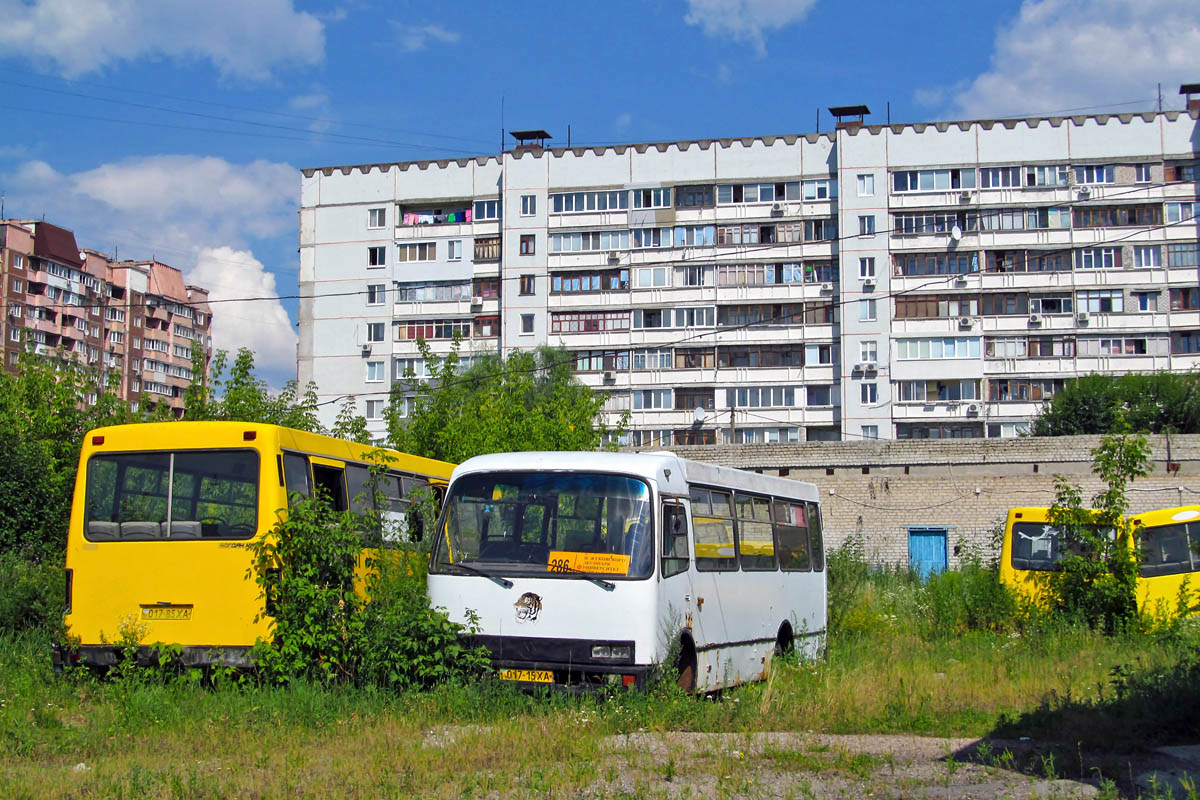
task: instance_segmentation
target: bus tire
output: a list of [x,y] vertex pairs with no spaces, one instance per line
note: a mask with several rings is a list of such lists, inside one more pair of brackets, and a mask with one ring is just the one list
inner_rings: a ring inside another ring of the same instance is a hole
[[680,647],[676,662],[677,685],[686,692],[691,693],[695,691],[697,675],[697,656],[694,644],[691,638],[685,635],[680,640]]
[[777,636],[775,647],[775,656],[780,656],[785,657],[791,655],[795,649],[794,637],[792,628],[789,622],[785,621],[780,627]]

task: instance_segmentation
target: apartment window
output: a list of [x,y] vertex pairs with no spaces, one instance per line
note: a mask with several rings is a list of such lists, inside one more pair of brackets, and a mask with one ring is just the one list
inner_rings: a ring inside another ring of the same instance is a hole
[[980,339],[976,337],[924,337],[922,338],[900,339],[895,340],[895,357],[900,360],[976,359],[980,357]]
[[745,387],[727,390],[727,402],[729,406],[740,408],[787,408],[796,406],[796,387],[787,386],[783,387],[776,386],[772,387]]
[[1053,165],[1049,166],[1029,166],[1025,168],[1025,185],[1032,187],[1044,187],[1067,186],[1069,182],[1069,169],[1067,165]]
[[531,295],[535,294],[535,276],[533,275],[526,274],[520,276],[519,283],[519,295]]
[[432,340],[448,340],[457,337],[467,338],[471,336],[472,323],[470,319],[436,319],[419,321],[414,320],[399,322],[396,327],[396,337],[398,341],[414,341],[419,339]]
[[875,440],[879,438],[878,429],[878,425],[863,425],[861,428],[861,435],[863,440]]
[[451,240],[447,242],[447,256],[449,261],[458,261],[462,259],[463,249],[463,244],[462,240]]
[[21,342],[21,328],[14,326],[10,326],[10,340],[14,342]]
[[1115,182],[1113,165],[1082,165],[1075,167],[1075,182],[1078,184],[1110,184]]
[[373,246],[368,248],[368,267],[381,267],[386,265],[386,246]]
[[677,208],[710,208],[714,206],[714,185],[702,185],[700,186],[683,186],[675,187],[675,203]]
[[806,405],[809,407],[828,407],[833,405],[834,395],[832,391],[832,387],[828,385],[810,385],[805,388],[806,394]]
[[11,266],[15,269],[23,269],[25,265],[24,262],[24,255],[19,253],[13,253],[11,257]]
[[536,213],[536,195],[521,195],[521,216],[534,216]]
[[373,229],[380,229],[386,227],[386,208],[374,208],[368,210],[368,228]]
[[859,235],[871,235],[875,234],[875,215],[861,215],[858,217],[859,231]]
[[474,213],[473,217],[475,221],[486,220],[496,220],[501,217],[499,200],[484,200],[474,202]]
[[670,247],[672,243],[672,228],[638,228],[633,230],[633,248],[651,248]]
[[893,192],[897,193],[975,188],[975,169],[940,169],[938,170],[901,171],[893,172]]
[[1200,353],[1200,331],[1184,331],[1172,333],[1171,350],[1172,354],[1195,354]]
[[857,193],[859,197],[867,197],[874,196],[874,174],[857,174]]
[[535,254],[535,234],[525,234],[520,236],[519,243],[519,251],[521,255],[531,255]]
[[670,286],[669,279],[670,271],[668,267],[650,267],[646,268],[638,268],[634,270],[634,284],[635,288],[653,288]]
[[774,202],[786,200],[796,200],[800,198],[800,184],[796,182],[781,183],[717,185],[717,204],[732,204],[770,202]]
[[[411,262],[419,262],[432,261],[436,259],[436,243],[421,243],[417,244],[402,244],[397,247],[398,257],[398,261],[402,263]],[[382,260],[377,266],[383,266]],[[383,250],[383,248],[371,248],[375,249]]]
[[862,383],[860,386],[860,400],[863,405],[873,405],[878,402],[877,383]]
[[385,378],[384,362],[380,361],[371,361],[366,363],[366,382],[382,382]]
[[1054,314],[1068,314],[1073,312],[1073,297],[1068,293],[1034,296],[1029,299],[1028,308],[1029,313]]
[[658,188],[656,189],[639,189],[633,191],[633,207],[636,209],[671,208],[671,188]]
[[367,284],[367,305],[381,305],[386,303],[386,284]]
[[658,349],[654,350],[633,350],[633,370],[671,369],[672,365],[672,351],[668,349]]
[[550,234],[550,253],[607,251],[629,249],[629,230],[621,231],[605,231],[570,233],[556,233]]
[[1200,265],[1200,244],[1191,241],[1191,243],[1167,244],[1168,266],[1172,268],[1181,267],[1192,267]]
[[874,321],[876,318],[876,299],[864,299],[859,301],[859,321]]
[[1093,313],[1120,313],[1124,312],[1123,303],[1123,294],[1121,290],[1082,290],[1077,293],[1077,310]]
[[1169,223],[1175,223],[1187,221],[1200,217],[1200,202],[1168,202],[1166,205],[1166,221]]
[[693,410],[699,408],[710,410],[715,409],[715,390],[711,388],[679,388],[674,390],[674,410]]
[[521,334],[532,334],[534,331],[534,314],[521,314]]
[[1152,179],[1152,164],[1135,164],[1135,182],[1140,183],[1149,183]]
[[1107,269],[1120,267],[1120,254],[1118,248],[1110,247],[1084,248],[1076,251],[1076,269]]
[[576,333],[588,333],[623,330],[629,330],[630,316],[629,311],[613,311],[609,312],[570,312],[553,314],[551,318],[551,333],[557,334]]
[[672,389],[652,389],[650,390],[637,390],[632,393],[633,399],[633,409],[638,410],[660,410],[673,408]]
[[18,294],[23,293],[24,289],[23,285],[23,281],[21,279],[13,278],[11,281],[11,288],[12,292]]
[[1134,292],[1133,297],[1138,311],[1157,311],[1157,306],[1158,292]]
[[[807,180],[802,182],[802,195],[804,200],[825,200],[836,196],[836,185],[832,180],[826,179],[820,179],[816,180]],[[872,178],[873,182],[873,176],[865,176]]]
[[384,401],[380,399],[365,400],[365,419],[374,421],[381,419],[384,405]]
[[863,257],[859,259],[860,271],[860,278],[875,278],[875,257]]
[[588,272],[580,273],[576,272],[556,274],[551,275],[551,292],[556,294],[561,293],[584,293],[604,291],[626,291],[629,287],[629,269],[618,269],[596,272]]
[[877,341],[873,340],[860,341],[860,361],[867,362],[874,362],[878,361]]
[[1200,288],[1192,287],[1186,288],[1174,288],[1170,289],[1170,307],[1172,311],[1193,311],[1200,310]]
[[994,167],[980,169],[980,187],[985,189],[1006,188],[1015,188],[1021,186],[1021,167]]
[[967,380],[922,380],[900,381],[897,385],[898,402],[928,404],[938,402],[956,402],[966,400],[974,400],[979,398],[977,380],[965,379]]
[[366,325],[366,341],[370,343],[382,342],[385,341],[385,323],[381,322],[373,322]]
[[1134,250],[1136,266],[1144,268],[1161,267],[1161,248],[1158,246],[1136,246]]
[[713,286],[714,271],[712,266],[684,266],[675,268],[675,285],[692,287],[699,286]]
[[566,213],[576,213],[596,211],[622,211],[628,209],[629,193],[625,191],[593,191],[591,192],[556,193],[550,195],[550,201],[551,213],[557,214]]

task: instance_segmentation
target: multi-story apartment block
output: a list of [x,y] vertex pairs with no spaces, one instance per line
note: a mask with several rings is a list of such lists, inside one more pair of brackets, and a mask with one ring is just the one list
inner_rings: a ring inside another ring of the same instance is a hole
[[3,330],[6,369],[16,370],[20,351],[30,343],[39,354],[63,353],[118,376],[118,393],[135,407],[141,400],[169,406],[176,414],[182,413],[185,390],[193,378],[191,356],[193,341],[201,344],[207,365],[211,352],[211,313],[206,289],[185,284],[179,269],[154,261],[114,261],[103,253],[78,247],[73,232],[42,221],[0,220],[0,272],[3,276],[2,296],[6,313]]
[[1187,111],[926,124],[864,124],[865,106],[834,108],[835,131],[815,134],[597,147],[547,148],[545,131],[515,132],[516,146],[497,156],[303,170],[300,226],[301,278],[299,379],[315,381],[326,399],[351,394],[377,431],[389,388],[411,368],[419,378],[418,337],[443,353],[457,334],[470,350],[506,352],[550,342],[571,350],[580,379],[608,395],[609,414],[632,413],[632,444],[1012,436],[1071,377],[1089,373],[1195,369],[1200,363],[1200,292],[1197,218],[1200,172],[1200,103]]

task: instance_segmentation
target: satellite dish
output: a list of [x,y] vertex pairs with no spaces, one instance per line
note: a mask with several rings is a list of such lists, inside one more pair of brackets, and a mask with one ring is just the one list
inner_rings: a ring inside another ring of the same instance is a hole
[[962,236],[962,229],[958,225],[954,225],[950,233],[952,239],[956,241],[961,240]]
[[696,407],[694,411],[694,422],[697,426],[703,424],[706,418],[706,412],[704,408],[700,407]]

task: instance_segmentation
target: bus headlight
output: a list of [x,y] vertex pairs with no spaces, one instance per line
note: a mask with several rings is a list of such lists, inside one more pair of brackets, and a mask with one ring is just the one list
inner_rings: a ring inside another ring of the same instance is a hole
[[619,659],[628,660],[632,658],[632,645],[594,645],[591,650],[591,655],[593,659]]
[[591,654],[593,658],[612,658],[612,648],[607,645],[597,645],[592,647]]

